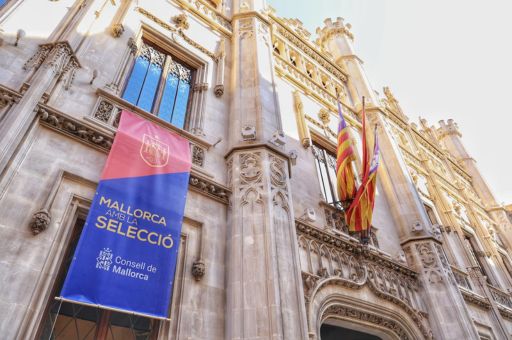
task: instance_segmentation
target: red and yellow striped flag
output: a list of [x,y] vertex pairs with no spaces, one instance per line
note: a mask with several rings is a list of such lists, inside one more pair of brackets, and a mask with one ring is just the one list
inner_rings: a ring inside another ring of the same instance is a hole
[[352,141],[349,133],[349,129],[343,116],[340,102],[338,98],[338,111],[339,115],[338,136],[337,154],[336,169],[337,185],[338,199],[343,202],[354,199],[356,192],[356,186],[352,166],[351,164],[354,159],[354,155],[352,145]]
[[363,140],[363,174],[362,183],[358,190],[352,203],[346,212],[346,221],[349,227],[349,230],[355,232],[361,232],[363,237],[367,237],[370,230],[372,220],[375,198],[377,172],[379,164],[379,148],[377,135],[375,130],[374,147],[371,164],[367,150],[366,129],[366,118],[363,104],[362,120],[363,124],[362,130]]

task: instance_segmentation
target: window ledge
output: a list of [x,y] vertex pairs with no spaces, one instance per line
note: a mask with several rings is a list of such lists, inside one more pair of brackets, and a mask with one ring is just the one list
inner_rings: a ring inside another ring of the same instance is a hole
[[[96,92],[98,96],[103,97],[111,101],[121,108],[128,110],[154,123],[181,136],[203,148],[207,150],[213,145],[205,140],[187,131],[177,127],[144,110],[143,110],[108,91],[98,88]],[[96,121],[97,119],[91,118]]]

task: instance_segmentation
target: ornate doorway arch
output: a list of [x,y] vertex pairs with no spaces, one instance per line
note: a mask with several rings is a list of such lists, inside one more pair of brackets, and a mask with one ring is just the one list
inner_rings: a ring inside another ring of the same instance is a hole
[[426,329],[412,318],[401,308],[394,308],[384,302],[379,303],[373,299],[369,300],[356,296],[360,294],[365,295],[370,292],[364,292],[364,289],[358,290],[352,290],[353,294],[349,295],[344,292],[339,291],[340,286],[334,285],[327,285],[317,291],[315,295],[308,305],[308,323],[311,340],[320,340],[320,329],[322,324],[337,325],[341,327],[363,332],[370,334],[385,340],[416,340],[429,338],[430,334],[426,333]]

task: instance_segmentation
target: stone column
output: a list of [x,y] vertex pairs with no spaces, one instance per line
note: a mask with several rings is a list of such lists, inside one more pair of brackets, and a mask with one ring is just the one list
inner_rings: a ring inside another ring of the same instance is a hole
[[226,339],[308,339],[304,297],[303,293],[289,177],[289,159],[284,150],[284,138],[281,133],[281,120],[277,100],[272,63],[269,24],[263,10],[264,1],[234,1],[232,52],[232,99],[230,113],[230,151],[227,156],[228,185],[233,189],[228,216],[228,253],[227,274]]
[[478,335],[444,254],[438,240],[433,235],[431,225],[420,197],[413,182],[399,148],[386,122],[386,115],[380,106],[378,98],[370,85],[362,67],[360,59],[355,55],[352,43],[353,37],[349,30],[351,26],[344,24],[342,17],[333,22],[329,19],[325,20],[325,27],[316,31],[319,35],[318,41],[324,49],[330,52],[338,63],[347,69],[350,76],[349,80],[356,92],[353,97],[366,96],[368,107],[366,111],[368,120],[367,135],[372,137],[374,124],[378,126],[377,132],[379,141],[381,161],[379,169],[379,180],[382,184],[383,192],[391,208],[402,246],[408,257],[408,264],[419,272],[422,283],[422,297],[428,307],[429,320],[435,339],[478,339]]

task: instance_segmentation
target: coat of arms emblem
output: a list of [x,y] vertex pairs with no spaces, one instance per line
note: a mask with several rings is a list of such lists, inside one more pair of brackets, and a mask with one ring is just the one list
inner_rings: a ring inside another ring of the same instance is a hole
[[163,142],[159,140],[157,136],[154,137],[144,134],[140,151],[140,154],[145,163],[152,167],[163,167],[167,165],[169,157],[169,146]]

